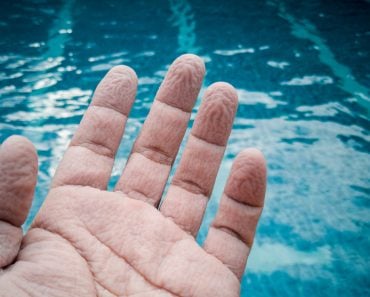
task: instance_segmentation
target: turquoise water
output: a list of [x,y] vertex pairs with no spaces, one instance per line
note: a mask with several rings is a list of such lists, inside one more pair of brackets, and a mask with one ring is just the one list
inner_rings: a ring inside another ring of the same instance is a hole
[[192,52],[204,57],[207,68],[204,87],[217,80],[227,80],[238,89],[240,105],[218,180],[198,238],[200,243],[205,239],[208,225],[215,214],[219,197],[233,158],[243,148],[253,146],[263,150],[268,162],[268,188],[265,207],[242,286],[242,296],[370,296],[370,173],[370,127],[369,123],[370,103],[370,3],[365,1],[227,1],[211,0],[146,1],[117,1],[75,1],[0,1],[0,142],[12,134],[21,134],[32,140],[37,147],[40,158],[40,171],[36,196],[26,226],[30,223],[43,201],[52,175],[90,99],[94,87],[111,66],[125,63],[134,68],[140,77],[138,94],[114,168],[111,186],[116,181],[125,163],[133,141],[145,119],[156,91],[170,62],[181,53]]

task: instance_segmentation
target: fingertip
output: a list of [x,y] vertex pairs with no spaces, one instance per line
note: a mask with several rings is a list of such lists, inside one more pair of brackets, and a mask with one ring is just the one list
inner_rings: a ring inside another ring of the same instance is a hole
[[3,154],[10,154],[15,159],[17,159],[25,154],[29,156],[29,158],[33,158],[37,160],[37,154],[36,149],[31,141],[25,137],[18,135],[13,135],[9,137],[2,143],[1,148],[2,155]]
[[220,81],[221,82],[216,82],[210,85],[207,89],[204,95],[205,98],[212,97],[216,97],[214,96],[220,95],[225,98],[226,98],[232,102],[233,104],[237,105],[238,101],[238,95],[236,89],[230,84],[229,83]]
[[[37,152],[35,147],[31,141],[25,137],[18,135],[12,135],[5,140],[1,146],[1,152],[0,156],[2,160],[3,167],[7,168],[13,171],[23,167],[24,173],[36,182],[36,178],[38,169],[38,157]],[[9,164],[13,164],[11,168],[8,168]],[[33,183],[33,181],[30,182]]]
[[211,85],[206,91],[203,97],[201,105],[192,129],[192,134],[211,143],[224,146],[227,142],[231,131],[237,107],[237,98],[235,90],[230,84],[222,82],[218,82]]
[[253,163],[254,168],[255,167],[257,166],[261,168],[266,168],[266,161],[264,156],[262,152],[256,148],[247,148],[243,150],[237,155],[237,156],[235,161],[240,160],[240,162],[247,163],[246,166],[250,166],[251,164],[249,163]]
[[185,62],[186,63],[190,63],[194,65],[197,69],[200,72],[204,74],[205,72],[205,64],[202,58],[194,54],[188,53],[181,55],[174,60],[173,64],[181,63]]
[[6,138],[2,144],[2,146],[9,145],[16,143],[24,142],[25,143],[27,142],[33,145],[26,137],[19,135],[12,135],[7,138]]
[[252,148],[248,148],[239,153],[234,162],[231,171],[225,190],[226,194],[243,203],[250,205],[261,207],[263,207],[266,188],[266,164],[264,156],[258,149]]
[[113,75],[122,77],[126,77],[133,82],[137,84],[138,80],[138,78],[136,72],[130,67],[126,65],[118,65],[114,66],[109,70],[108,75]]
[[190,113],[196,101],[203,79],[205,71],[204,61],[198,56],[191,54],[184,54],[174,60],[169,69],[164,80],[159,89],[156,96],[156,100],[180,109],[186,112]]
[[2,144],[0,154],[0,220],[4,220],[16,226],[21,226],[25,220],[32,202],[33,195],[37,180],[38,163],[36,150],[33,144],[27,139],[21,136],[11,136]]
[[106,108],[112,109],[121,113],[127,117],[129,115],[130,111],[135,99],[137,88],[138,83],[138,79],[136,74],[134,70],[128,66],[122,65],[119,65],[112,67],[96,87],[92,101],[91,106],[105,107]]

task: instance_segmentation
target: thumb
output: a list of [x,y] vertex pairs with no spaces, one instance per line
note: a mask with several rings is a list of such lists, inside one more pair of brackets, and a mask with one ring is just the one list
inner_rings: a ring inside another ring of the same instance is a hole
[[37,162],[37,153],[32,143],[24,137],[16,136],[11,136],[4,142],[0,148],[0,268],[9,265],[14,259],[18,253],[23,235],[21,226],[24,222],[28,214],[31,205],[37,178],[38,165]]

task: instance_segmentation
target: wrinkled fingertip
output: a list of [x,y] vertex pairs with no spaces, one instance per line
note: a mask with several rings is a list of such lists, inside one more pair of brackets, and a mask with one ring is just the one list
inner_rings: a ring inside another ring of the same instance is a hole
[[115,75],[119,76],[124,77],[124,76],[131,80],[131,81],[137,85],[138,81],[138,78],[136,73],[135,70],[130,67],[126,65],[117,65],[115,66],[114,66],[109,70],[108,75]]
[[188,53],[181,55],[174,60],[173,64],[183,63],[183,62],[194,65],[197,69],[199,71],[204,74],[205,72],[205,64],[202,58],[194,54]]
[[244,149],[237,155],[236,160],[240,159],[242,163],[243,162],[252,162],[262,168],[266,168],[266,162],[265,158],[263,154],[259,149],[255,148],[247,148],[245,149]]
[[36,149],[33,144],[30,140],[23,136],[17,135],[13,135],[9,137],[2,143],[1,148],[2,153],[10,153],[10,154],[15,156],[15,158],[19,157],[19,155],[27,154],[31,157],[29,158],[35,158],[37,161],[37,154]]
[[264,156],[258,149],[252,148],[248,148],[239,153],[234,161],[228,181],[224,192],[240,202],[255,206],[263,207],[266,189],[266,162]]
[[238,95],[236,89],[230,84],[229,83],[220,81],[221,82],[216,82],[210,85],[207,89],[204,95],[204,98],[209,98],[221,96],[232,102],[236,107],[238,103]]

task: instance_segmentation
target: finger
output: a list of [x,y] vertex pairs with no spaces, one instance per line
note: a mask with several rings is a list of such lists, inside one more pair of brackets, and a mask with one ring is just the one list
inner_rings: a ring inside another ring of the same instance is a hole
[[245,268],[246,263],[253,241],[257,223],[263,208],[264,199],[266,184],[266,173],[265,162],[262,154],[257,149],[248,149],[238,155],[232,167],[220,205],[219,210],[210,228],[203,248],[210,254],[216,257],[233,271],[237,277],[241,278]]
[[165,216],[169,217],[186,231],[196,236],[200,226],[207,203],[212,191],[217,174],[225,149],[227,141],[231,131],[233,121],[237,107],[237,96],[236,92],[232,86],[226,83],[214,83],[205,93],[204,98],[196,118],[183,155],[178,168],[175,174],[164,201],[161,207],[161,211]]
[[157,94],[150,112],[144,124],[141,132],[133,147],[130,157],[121,177],[116,186],[115,190],[123,192],[131,198],[143,200],[153,205],[157,205],[161,197],[172,165],[177,153],[188,124],[192,109],[200,89],[205,70],[203,62],[199,57],[190,54],[178,57],[171,66]]
[[66,185],[78,185],[95,187],[102,189],[106,189],[110,177],[115,155],[121,140],[124,130],[128,115],[135,98],[137,85],[137,78],[135,73],[131,68],[124,66],[117,66],[112,68],[98,85],[91,103],[82,120],[58,168],[53,181],[52,187],[56,187]]
[[21,226],[24,222],[28,214],[31,205],[37,178],[38,163],[37,162],[37,154],[34,147],[31,142],[24,138],[19,136],[12,136],[3,143],[0,149],[0,268],[10,264],[18,253],[23,233]]

